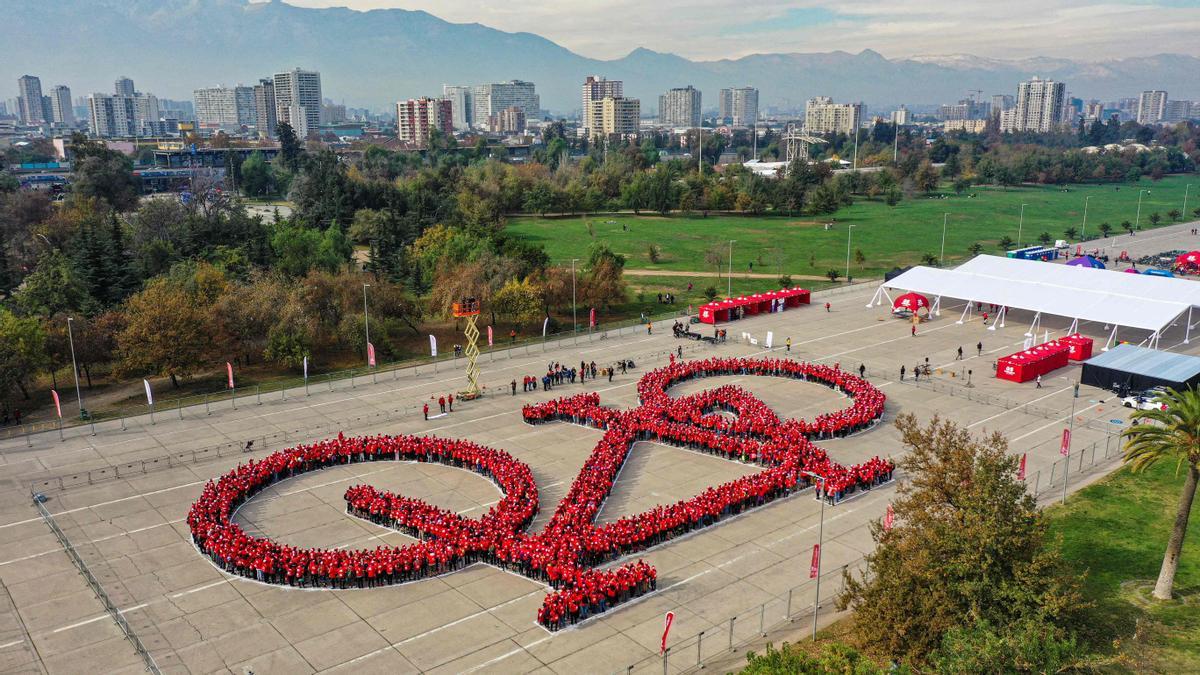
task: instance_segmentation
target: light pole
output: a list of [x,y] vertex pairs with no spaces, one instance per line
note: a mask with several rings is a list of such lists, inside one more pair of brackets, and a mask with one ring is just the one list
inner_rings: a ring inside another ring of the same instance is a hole
[[939,257],[939,267],[944,266],[944,252],[946,237],[948,218],[949,213],[944,213],[943,224],[943,229],[941,245],[941,249]]
[[1075,383],[1073,389],[1071,415],[1069,422],[1069,428],[1067,440],[1067,453],[1065,457],[1064,466],[1063,504],[1065,504],[1067,497],[1068,482],[1070,459],[1070,447],[1073,440],[1073,431],[1076,401],[1078,397],[1079,387],[1079,383]]
[[1143,195],[1150,192],[1146,189],[1140,189],[1139,193],[1137,210],[1135,218],[1134,231],[1138,230],[1140,226],[1140,214],[1142,203]]
[[853,158],[852,169],[857,171],[857,160],[859,137],[861,122],[856,119],[855,141]]
[[78,369],[76,363],[76,358],[73,343],[73,332],[72,327],[73,321],[73,317],[68,317],[67,321],[68,327],[69,341],[71,354],[75,385],[77,392],[77,400],[81,418],[82,420],[84,410],[82,406],[81,392],[78,375]]
[[1090,195],[1085,198],[1085,206],[1083,216],[1083,221],[1080,241],[1086,241],[1086,228],[1088,208],[1088,203],[1090,199]]
[[821,481],[820,491],[817,495],[821,502],[818,546],[817,551],[817,569],[812,632],[814,643],[816,640],[819,610],[821,570],[823,555],[823,532],[825,505],[825,491],[826,479],[822,476],[802,469],[801,474]]
[[[368,302],[367,300],[367,290],[370,285],[368,284],[363,284],[364,322],[365,336],[367,347],[368,353],[370,349],[369,328]],[[368,358],[368,366],[369,364],[369,356]]]
[[1021,248],[1021,242],[1023,227],[1024,211],[1027,204],[1022,203],[1020,210],[1020,216],[1018,236],[1017,243],[1017,249]]
[[1183,216],[1186,222],[1188,215],[1187,209],[1187,205],[1191,184],[1187,184],[1185,187],[1185,193],[1183,203]]
[[851,234],[854,224],[848,224],[847,233],[847,241],[846,264],[846,271],[847,283],[849,283],[850,277],[850,261],[851,239]]
[[697,150],[698,166],[698,177],[702,179],[703,177],[703,125],[702,127],[703,121],[701,118],[701,124],[698,128],[698,146]]
[[580,259],[572,259],[572,305],[573,327],[573,335],[577,338],[577,328],[576,293],[576,262]]
[[729,261],[727,279],[727,297],[732,297],[731,290],[732,264],[732,248],[736,240],[729,240]]
[[899,128],[899,124],[897,121],[894,125],[894,138],[893,161],[893,165],[898,165],[898,144]]

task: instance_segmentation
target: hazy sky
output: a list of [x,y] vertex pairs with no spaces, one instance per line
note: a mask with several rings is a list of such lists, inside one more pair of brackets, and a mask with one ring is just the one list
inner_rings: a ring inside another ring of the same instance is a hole
[[836,3],[811,0],[540,0],[493,2],[474,0],[285,0],[290,4],[312,7],[344,6],[361,10],[392,7],[424,10],[451,22],[476,22],[510,32],[525,31],[539,34],[578,53],[595,58],[617,58],[640,46],[697,59],[735,58],[753,53],[873,49],[890,58],[917,55],[966,53],[1001,58],[1051,56],[1093,61],[1170,52],[1200,55],[1200,0],[931,0],[895,2],[872,0],[841,0]]

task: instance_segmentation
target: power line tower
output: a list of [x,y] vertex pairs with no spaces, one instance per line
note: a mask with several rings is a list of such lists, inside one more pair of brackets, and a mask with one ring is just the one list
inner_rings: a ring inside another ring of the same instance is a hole
[[795,160],[808,161],[810,154],[810,145],[826,143],[823,139],[807,134],[793,123],[788,125],[783,136],[785,144],[785,158],[789,168]]

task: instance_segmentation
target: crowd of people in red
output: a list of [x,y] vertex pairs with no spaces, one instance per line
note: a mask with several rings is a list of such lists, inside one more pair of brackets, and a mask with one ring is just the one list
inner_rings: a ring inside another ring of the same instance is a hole
[[[524,419],[530,423],[562,419],[606,430],[542,533],[524,533],[538,511],[538,493],[530,468],[507,453],[460,440],[406,436],[343,437],[293,448],[239,466],[206,486],[186,517],[195,545],[225,571],[268,583],[338,588],[365,587],[406,582],[451,571],[476,562],[492,564],[545,582],[554,588],[538,611],[538,623],[554,631],[656,588],[656,569],[639,559],[616,568],[596,569],[597,565],[634,553],[813,484],[801,471],[810,471],[826,478],[826,498],[836,501],[851,491],[891,480],[893,463],[879,458],[848,468],[834,462],[808,439],[853,432],[875,421],[883,412],[884,395],[864,380],[834,368],[774,359],[710,359],[672,364],[645,375],[637,386],[642,406],[625,412],[603,407],[596,392],[524,407]],[[344,493],[349,514],[422,538],[412,545],[359,550],[297,548],[248,534],[233,520],[238,508],[258,492],[281,480],[331,466],[382,460],[436,462],[481,473],[499,486],[505,496],[480,518],[472,519],[419,500],[359,484]],[[654,439],[765,466],[762,472],[707,489],[698,496],[598,527],[593,523],[634,443]],[[839,389],[855,399],[851,408],[818,417],[815,422],[781,421],[763,403],[739,387],[723,387],[673,400],[666,389],[689,378],[729,374],[772,375],[813,380]],[[732,421],[714,413],[720,409],[738,414]]]

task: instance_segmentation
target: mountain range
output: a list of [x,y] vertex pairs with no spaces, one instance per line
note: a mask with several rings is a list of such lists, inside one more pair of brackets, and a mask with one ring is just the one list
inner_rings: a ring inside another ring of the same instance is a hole
[[1107,99],[1133,96],[1145,89],[1166,89],[1172,98],[1200,98],[1200,57],[1172,54],[1091,61],[1044,58],[1001,60],[968,55],[922,56],[891,60],[873,51],[813,53],[761,53],[736,59],[697,61],[640,47],[619,60],[593,60],[532,33],[509,33],[478,24],[450,23],[423,11],[300,8],[275,0],[257,3],[246,0],[5,0],[0,43],[8,46],[0,82],[15,91],[15,79],[25,73],[41,76],[46,92],[54,84],[68,84],[76,96],[110,89],[119,75],[132,76],[140,90],[175,99],[190,99],[193,89],[220,84],[252,84],[274,72],[298,66],[321,71],[324,96],[352,106],[382,109],[400,99],[441,93],[443,84],[472,84],[518,79],[535,81],[544,108],[566,115],[578,110],[581,80],[591,73],[625,81],[625,95],[642,98],[643,112],[657,109],[657,95],[672,87],[694,85],[703,92],[705,109],[714,108],[720,87],[757,86],[762,106],[800,107],[811,96],[826,95],[842,101],[860,100],[877,113],[904,102],[911,107],[957,101],[973,90],[1014,95],[1018,81],[1034,76],[1065,81],[1074,97]]

